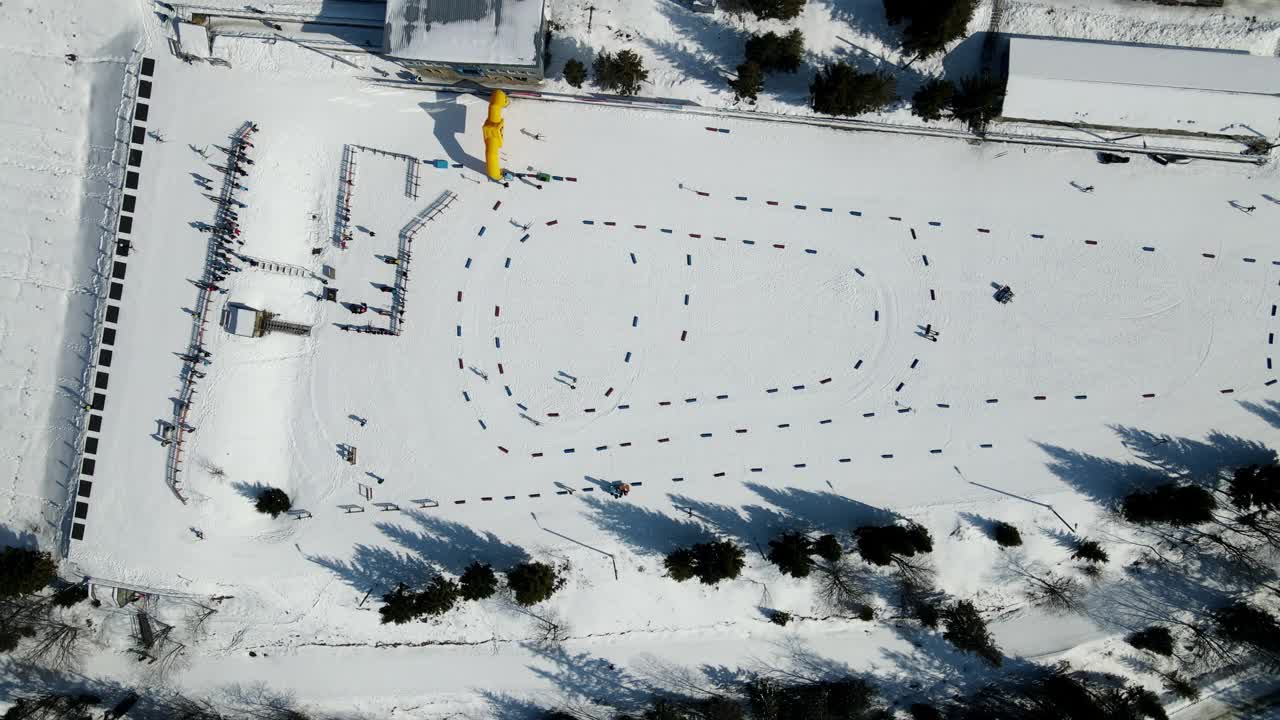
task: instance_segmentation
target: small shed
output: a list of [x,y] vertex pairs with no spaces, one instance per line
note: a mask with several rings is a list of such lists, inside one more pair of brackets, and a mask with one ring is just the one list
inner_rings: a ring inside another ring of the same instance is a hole
[[178,20],[176,24],[176,43],[180,52],[185,56],[197,58],[206,59],[211,56],[211,41],[207,28],[203,25],[186,22]]
[[1002,113],[1002,119],[1095,128],[1203,136],[1276,138],[1280,133],[1280,58],[1256,56],[1241,52],[1193,48],[1096,42],[1065,39],[1015,37],[1010,39],[1008,85]]
[[226,304],[223,315],[223,325],[227,332],[236,335],[248,337],[257,337],[263,335],[260,319],[261,315],[260,311],[240,303],[231,302]]
[[387,0],[383,51],[419,73],[449,80],[467,79],[497,82],[536,83],[543,78],[542,59],[545,27],[544,0]]

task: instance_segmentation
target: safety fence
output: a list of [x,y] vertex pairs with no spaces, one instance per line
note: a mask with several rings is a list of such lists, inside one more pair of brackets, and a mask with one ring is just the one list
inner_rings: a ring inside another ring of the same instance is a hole
[[[1253,155],[1236,152],[1169,145],[1162,144],[1163,136],[1132,136],[1115,140],[1096,140],[1002,130],[977,134],[967,130],[866,120],[832,118],[813,115],[786,115],[756,111],[745,111],[704,107],[688,101],[593,94],[589,96],[565,95],[513,88],[506,91],[511,98],[518,99],[640,109],[718,119],[731,119],[821,127],[844,130],[863,131],[953,139],[968,142],[992,142],[1142,154],[1168,154],[1208,160],[1263,165],[1271,159],[1269,155]],[[474,93],[472,88],[440,84],[379,78],[366,78],[371,84],[444,93]]]
[[256,129],[256,125],[246,121],[230,138],[230,144],[226,150],[227,164],[223,169],[223,185],[216,199],[217,207],[215,224],[211,229],[201,278],[196,284],[198,293],[194,309],[191,334],[186,351],[181,357],[183,364],[180,373],[181,384],[178,396],[174,401],[173,420],[160,441],[168,448],[166,460],[166,483],[177,498],[185,504],[189,501],[180,487],[185,437],[195,430],[187,421],[195,397],[197,380],[205,375],[199,368],[210,363],[210,355],[203,345],[214,295],[222,289],[216,283],[223,243],[236,238],[238,234],[232,208],[245,206],[235,198],[240,176],[248,172],[239,168],[238,158],[247,156],[247,151],[252,145],[248,138]]

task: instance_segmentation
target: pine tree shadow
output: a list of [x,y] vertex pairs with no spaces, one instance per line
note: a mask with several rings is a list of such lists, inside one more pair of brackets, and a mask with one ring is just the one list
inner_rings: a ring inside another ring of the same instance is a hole
[[258,498],[265,490],[269,489],[269,486],[256,482],[251,483],[241,481],[231,482],[231,487],[239,494],[245,498],[256,502]]
[[640,552],[651,552],[665,554],[679,547],[711,539],[713,534],[701,523],[677,518],[636,504],[583,495],[581,500],[591,512],[589,516],[593,524],[599,529],[613,534],[623,543]]
[[1086,611],[1087,616],[1102,627],[1131,632],[1159,623],[1167,623],[1171,617],[1203,617],[1206,609],[1223,605],[1231,595],[1231,589],[1215,587],[1205,582],[1198,568],[1181,563],[1175,567],[1167,567],[1153,562],[1126,567],[1127,580],[1103,584],[1092,592]]
[[0,548],[9,547],[16,547],[28,549],[38,549],[38,537],[29,531],[16,531],[5,525],[0,525]]
[[1111,426],[1123,444],[1140,462],[1110,459],[1045,443],[1036,443],[1051,459],[1047,467],[1066,483],[1105,507],[1111,507],[1124,495],[1176,480],[1212,484],[1228,469],[1249,464],[1275,462],[1276,452],[1258,442],[1211,430],[1203,440],[1162,435],[1126,426]]
[[679,70],[686,78],[700,82],[711,90],[720,90],[727,86],[723,73],[740,63],[747,33],[719,21],[717,16],[698,14],[675,2],[658,3],[659,12],[681,42],[645,38],[645,42],[653,52]]
[[481,697],[485,699],[488,711],[484,717],[496,720],[539,720],[548,714],[548,708],[540,706],[534,703],[507,693],[482,688],[479,692]]
[[675,507],[706,523],[719,534],[735,539],[743,544],[759,546],[773,536],[794,526],[795,522],[792,518],[773,509],[752,505],[739,508],[699,500],[681,495],[671,494],[670,498]]
[[902,36],[900,30],[889,23],[885,15],[883,0],[814,0],[829,6],[833,19],[848,26],[856,33],[872,37],[885,46],[897,49],[902,45]]
[[403,514],[423,527],[421,533],[397,523],[379,522],[375,526],[404,550],[398,550],[383,546],[357,544],[349,560],[323,556],[308,556],[308,560],[324,567],[345,580],[351,587],[363,593],[373,589],[391,590],[401,583],[412,587],[424,583],[437,573],[446,572],[458,575],[474,560],[494,565],[498,569],[504,569],[529,559],[527,552],[519,546],[503,541],[491,533],[477,531],[462,524],[410,511]]
[[308,560],[327,569],[340,577],[355,590],[362,593],[374,590],[389,591],[401,583],[412,586],[424,583],[435,573],[435,567],[414,554],[394,550],[384,546],[357,544],[349,560],[325,556],[307,556]]
[[445,571],[458,575],[473,561],[488,563],[500,569],[507,568],[530,559],[528,554],[522,547],[503,541],[491,532],[479,532],[463,524],[411,511],[404,514],[422,527],[422,532],[416,532],[396,523],[377,523],[376,527],[404,548],[416,554],[426,562]]
[[150,689],[146,692],[137,691],[115,680],[90,677],[78,673],[59,671],[3,658],[0,662],[0,697],[9,702],[24,697],[36,697],[44,695],[90,695],[98,698],[99,702],[87,716],[99,717],[101,712],[112,710],[118,703],[133,696],[137,701],[128,712],[129,720],[172,720],[175,716],[172,692],[161,688]]
[[995,528],[998,521],[973,513],[963,511],[958,513],[959,518],[963,521],[968,523],[981,531],[986,538],[990,539],[994,539]]
[[1055,544],[1067,551],[1074,552],[1078,546],[1082,537],[1055,527],[1042,529],[1043,534],[1044,534],[1054,541]]
[[913,652],[887,648],[880,654],[893,667],[893,671],[878,674],[876,679],[883,693],[904,703],[936,701],[940,698],[956,694],[971,695],[989,686],[1001,677],[1016,676],[1039,668],[1035,663],[1020,657],[1004,656],[1001,667],[993,667],[975,654],[958,650],[943,637],[941,625],[937,630],[900,624],[894,626],[894,631],[913,646]]
[[1256,415],[1265,421],[1273,427],[1280,428],[1280,401],[1270,400],[1265,400],[1261,403],[1256,403],[1248,401],[1240,401],[1239,404],[1246,410]]
[[1168,477],[1162,472],[1152,467],[1129,461],[1119,461],[1061,447],[1047,443],[1035,442],[1051,458],[1048,467],[1052,473],[1079,492],[1105,507],[1111,507],[1124,495],[1137,490],[1146,489],[1168,481]]
[[1156,434],[1126,426],[1111,426],[1125,445],[1141,460],[1164,471],[1165,473],[1196,482],[1212,482],[1218,478],[1223,469],[1253,464],[1268,464],[1276,461],[1276,453],[1261,443],[1211,430],[1204,441]]
[[900,517],[895,513],[863,503],[833,492],[817,492],[789,487],[781,489],[749,482],[745,486],[784,513],[784,530],[816,530],[834,533],[842,533],[864,525],[880,525],[892,523]]
[[571,653],[560,645],[526,645],[525,647],[544,663],[531,665],[530,669],[534,675],[551,683],[572,700],[584,700],[625,710],[637,710],[644,707],[657,690],[625,669],[618,667],[603,658],[594,656],[587,652]]

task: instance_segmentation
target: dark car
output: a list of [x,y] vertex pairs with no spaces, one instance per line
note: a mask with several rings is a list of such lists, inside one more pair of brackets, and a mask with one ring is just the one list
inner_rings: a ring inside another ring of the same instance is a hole
[[1130,162],[1130,157],[1101,151],[1096,153],[1096,156],[1099,163],[1106,164],[1121,164]]

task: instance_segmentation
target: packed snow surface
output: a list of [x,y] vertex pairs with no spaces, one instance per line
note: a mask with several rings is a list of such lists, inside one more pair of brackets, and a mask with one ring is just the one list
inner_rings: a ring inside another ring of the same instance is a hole
[[[814,600],[812,582],[782,576],[760,553],[781,529],[844,533],[860,524],[911,518],[933,531],[939,588],[979,603],[1005,653],[1131,674],[1121,634],[1134,628],[1135,582],[1120,570],[1140,551],[1102,511],[1103,503],[1167,466],[1199,470],[1264,458],[1280,420],[1272,367],[1280,254],[1269,236],[1280,195],[1273,166],[1097,164],[1090,152],[947,141],[516,99],[508,110],[504,164],[524,176],[503,187],[482,178],[484,98],[369,83],[370,58],[332,57],[295,44],[215,40],[230,68],[180,64],[136,29],[132,3],[94,3],[83,13],[25,0],[4,32],[15,83],[0,111],[12,134],[4,149],[4,343],[8,529],[22,543],[54,536],[81,443],[80,381],[86,362],[109,375],[82,540],[72,542],[66,572],[148,589],[149,606],[189,644],[187,668],[166,679],[199,694],[265,683],[309,703],[388,716],[493,717],[568,698],[635,699],[651,692],[710,688],[739,671],[794,674],[870,673],[891,698],[920,697],[982,681],[987,669],[931,634],[885,622],[836,617]],[[215,209],[192,175],[223,183],[221,145],[249,120],[258,122],[240,217],[242,253],[259,261],[220,284],[180,476],[184,505],[166,485],[160,422],[172,419],[201,275]],[[1016,31],[1265,51],[1277,38],[1275,14],[1195,16],[1155,7],[1140,15],[1101,0],[1067,12],[1068,3],[1012,3],[1004,16]],[[568,566],[566,587],[527,613],[500,599],[463,605],[438,621],[383,627],[375,610],[382,592],[482,559],[501,570],[526,557]],[[636,41],[654,67],[654,92],[724,102],[722,76],[690,70],[715,54],[686,44],[712,31],[682,12],[600,2],[592,31],[573,13],[574,31],[611,50]],[[112,274],[115,196],[133,123],[120,93],[136,47],[156,59],[129,236],[108,367],[91,303]],[[1049,617],[1025,604],[1019,571],[1065,567],[1072,536],[1101,537],[1114,558],[1080,618]],[[677,545],[720,535],[749,549],[742,579],[713,588],[665,578],[661,555]],[[857,22],[872,2],[812,3],[801,22],[823,57],[850,40],[883,55],[893,40],[884,27]],[[137,685],[153,678],[127,654],[128,611],[103,611],[84,674]],[[230,302],[313,326],[309,336],[236,337],[215,322]],[[391,307],[402,233],[412,233],[402,333],[395,337],[340,329],[391,323],[376,310]],[[251,499],[263,485],[283,487],[309,519],[254,513]],[[184,635],[183,611],[223,596],[200,637]],[[1019,525],[1024,546],[1004,552],[988,536],[994,519]],[[805,92],[800,78],[761,103],[783,111]],[[335,245],[341,198],[350,198],[351,242]],[[625,10],[649,35],[633,41],[615,20]],[[447,192],[457,198],[430,223],[415,221]],[[534,643],[550,622],[562,629],[562,643]],[[318,299],[327,287],[368,313]],[[766,621],[771,608],[797,616],[785,629]],[[836,7],[850,9],[839,28],[825,24]],[[618,481],[632,484],[625,500],[607,494]]]
[[[631,663],[637,653],[682,663],[731,636],[735,652],[762,653],[785,635],[848,663],[906,673],[910,651],[881,629],[868,647],[838,641],[861,624],[836,620],[784,631],[766,623],[760,606],[819,617],[808,583],[782,577],[756,553],[778,531],[798,527],[837,532],[906,515],[933,529],[940,587],[1004,611],[1022,604],[1008,564],[982,530],[992,517],[1021,523],[1027,540],[1017,562],[1057,563],[1063,537],[1104,522],[1096,503],[1133,475],[1131,454],[1165,447],[1221,458],[1258,457],[1274,423],[1271,348],[1280,259],[1268,237],[1273,169],[1209,164],[1100,166],[1089,151],[966,144],[738,120],[708,121],[676,114],[514,99],[507,112],[505,166],[524,175],[505,186],[483,179],[481,127],[488,99],[331,79],[293,80],[158,59],[148,125],[167,141],[144,141],[137,208],[85,539],[72,545],[72,566],[93,577],[190,594],[231,595],[189,677],[198,687],[261,672],[312,697],[384,697],[396,656],[359,654],[372,676],[366,690],[350,689],[348,662],[327,663],[327,645],[460,642],[476,648],[433,651],[452,657],[506,647],[519,668],[557,661],[508,644],[536,632],[537,621],[497,605],[465,605],[437,624],[378,625],[377,595],[436,571],[455,574],[475,558],[502,568],[527,557],[570,563],[570,581],[548,610],[573,630],[564,652]],[[191,176],[221,181],[221,146],[250,119],[258,124],[239,217],[243,255],[305,270],[302,276],[247,267],[224,280],[214,303],[240,303],[313,328],[309,336],[236,337],[213,325],[206,335],[211,361],[197,387],[178,500],[167,486],[157,423],[171,418],[201,273],[215,206]],[[661,578],[661,552],[718,533],[752,549],[747,579],[714,590]],[[996,632],[1006,651],[1047,657],[1116,631],[1107,614],[1049,625],[1025,609]],[[388,327],[401,243],[409,250],[402,333],[396,337],[341,328]],[[283,487],[309,519],[272,519],[251,509],[261,486]],[[409,694],[464,703],[477,670],[457,659],[454,678]],[[546,674],[510,675],[511,689],[546,691]],[[345,217],[348,197],[352,239],[337,247],[333,227]],[[429,223],[416,220],[449,192],[457,198]],[[270,664],[242,659],[249,648],[272,654]],[[608,494],[617,481],[633,486],[625,500]],[[1007,284],[1015,296],[1005,305],[994,294]]]

